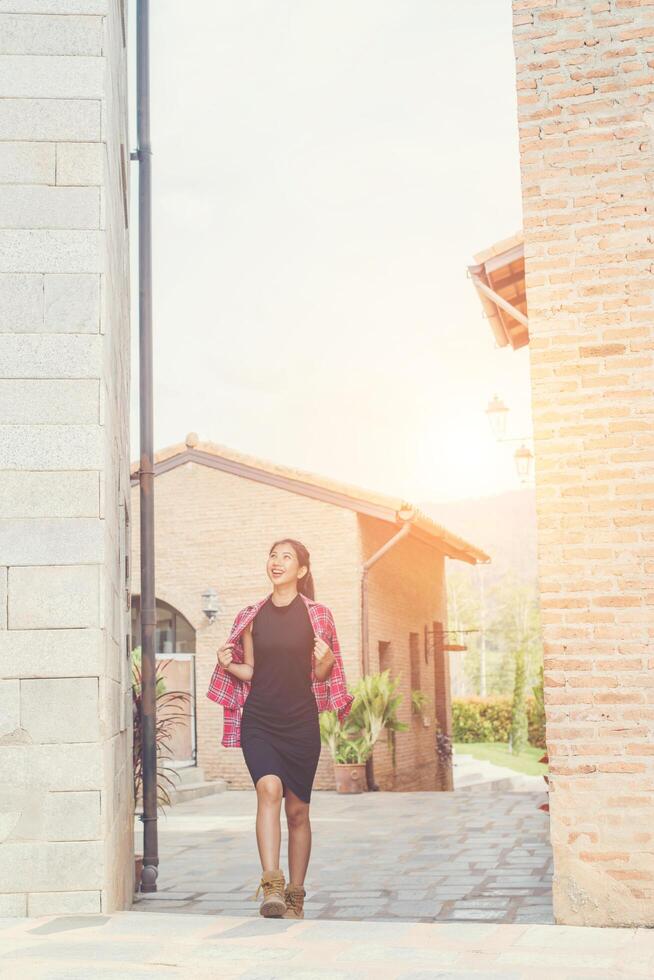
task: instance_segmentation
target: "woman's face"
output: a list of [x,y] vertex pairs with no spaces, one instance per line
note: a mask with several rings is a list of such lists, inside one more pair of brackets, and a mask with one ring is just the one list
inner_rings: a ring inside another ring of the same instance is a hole
[[271,550],[267,563],[267,573],[269,578],[274,585],[290,584],[297,583],[298,579],[302,578],[307,570],[305,566],[300,566],[293,546],[286,542],[282,542]]

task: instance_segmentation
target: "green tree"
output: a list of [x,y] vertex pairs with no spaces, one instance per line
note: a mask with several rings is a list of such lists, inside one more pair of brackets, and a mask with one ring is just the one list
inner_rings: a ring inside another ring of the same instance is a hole
[[535,582],[521,581],[511,574],[507,574],[497,583],[492,596],[494,614],[490,628],[495,649],[495,655],[490,683],[493,693],[511,695],[514,687],[518,650],[524,659],[525,685],[536,684],[542,661],[542,643],[538,594]]
[[[526,685],[536,684],[542,661],[542,648],[537,583],[522,579],[512,572],[507,572],[482,590],[478,576],[472,568],[452,569],[448,575],[448,629],[473,631],[460,634],[468,649],[466,653],[453,655],[451,663],[452,691],[454,698],[482,694],[482,673],[485,674],[485,693],[489,696],[512,696],[516,663],[516,650],[521,649],[524,654]],[[482,672],[482,646],[484,667]],[[482,644],[482,630],[485,640]]]
[[515,669],[513,695],[511,729],[511,751],[518,755],[526,749],[528,742],[528,723],[525,697],[526,683],[525,660],[525,653],[523,647],[518,647],[515,654]]
[[[470,568],[457,568],[449,567],[447,576],[448,624],[447,629],[454,631],[478,630],[481,620],[479,594],[475,580],[470,573]],[[452,656],[450,663],[451,686],[453,697],[463,697],[479,694],[480,672],[479,642],[480,634],[476,632],[461,632],[460,639],[467,647],[466,653],[457,653]]]
[[546,749],[546,743],[545,709],[544,700],[544,672],[542,664],[541,666],[537,682],[532,688],[534,702],[533,707],[529,721],[529,741],[531,745]]

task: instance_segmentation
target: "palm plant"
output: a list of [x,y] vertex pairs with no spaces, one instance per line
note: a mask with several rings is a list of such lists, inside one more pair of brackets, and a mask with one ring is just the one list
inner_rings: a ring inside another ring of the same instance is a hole
[[412,711],[417,714],[423,715],[425,708],[429,703],[429,699],[423,691],[416,689],[411,691]]
[[370,752],[368,743],[359,733],[358,727],[353,723],[349,714],[342,723],[335,711],[323,711],[319,716],[321,741],[328,747],[331,757],[336,764],[362,764],[366,762]]
[[320,718],[321,739],[328,747],[333,760],[336,764],[348,763],[362,764],[371,757],[374,746],[382,731],[387,730],[392,751],[393,765],[395,765],[395,746],[392,737],[396,731],[406,731],[409,727],[397,719],[397,710],[403,696],[396,692],[397,682],[390,679],[390,672],[387,668],[383,673],[363,676],[352,688],[350,692],[354,697],[350,711],[342,723],[335,712],[322,712]]
[[364,676],[354,686],[352,692],[355,698],[352,706],[353,722],[359,725],[362,734],[369,746],[369,756],[382,731],[386,728],[388,743],[391,749],[393,767],[396,763],[395,752],[395,733],[408,730],[409,726],[398,719],[397,712],[403,696],[397,692],[398,681],[390,679],[390,669],[380,673]]
[[[186,708],[190,700],[190,694],[182,691],[167,691],[163,674],[168,661],[157,661],[155,671],[156,718],[155,736],[157,755],[157,802],[160,807],[171,804],[168,790],[176,785],[173,778],[175,770],[161,762],[172,757],[171,742],[175,729],[188,715]],[[138,800],[142,795],[143,772],[143,738],[142,715],[143,708],[142,683],[141,650],[138,646],[132,653],[133,746],[133,765],[134,799]]]

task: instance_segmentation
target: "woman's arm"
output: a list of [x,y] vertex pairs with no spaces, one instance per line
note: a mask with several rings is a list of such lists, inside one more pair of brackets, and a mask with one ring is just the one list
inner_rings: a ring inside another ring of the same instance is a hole
[[243,666],[246,666],[250,668],[250,674],[246,679],[251,680],[254,670],[254,656],[252,630],[252,622],[245,629],[242,635],[242,639],[244,652],[244,661]]
[[331,673],[335,662],[335,657],[331,649],[327,643],[316,635],[314,646],[314,654],[316,661],[314,669],[316,680],[323,681],[327,679]]
[[240,663],[235,662],[231,657],[231,652],[221,657],[221,651],[219,651],[219,660],[226,671],[239,680],[248,682],[252,679],[254,668],[254,661],[253,644],[251,632],[251,623],[243,631],[242,638],[244,657],[244,661]]

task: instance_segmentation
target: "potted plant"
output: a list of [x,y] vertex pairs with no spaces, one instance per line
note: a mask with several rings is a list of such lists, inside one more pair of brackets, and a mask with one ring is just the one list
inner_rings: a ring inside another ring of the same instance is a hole
[[358,793],[363,791],[365,784],[365,763],[370,751],[368,744],[361,736],[357,724],[350,718],[351,712],[341,723],[335,711],[325,711],[320,714],[320,727],[321,741],[328,746],[333,761],[337,793]]
[[[174,786],[174,778],[177,774],[175,770],[165,764],[164,760],[172,758],[171,741],[175,727],[180,724],[187,715],[186,707],[191,699],[187,692],[166,690],[163,672],[168,661],[157,661],[155,669],[156,726],[155,735],[157,754],[157,801],[159,808],[170,804],[168,788]],[[142,802],[143,767],[142,744],[142,685],[141,648],[137,647],[132,652],[133,754],[133,780],[135,805]],[[143,865],[143,855],[135,855],[135,879],[137,891]]]
[[362,792],[364,788],[364,776],[367,788],[377,789],[372,770],[372,755],[374,746],[382,731],[387,730],[395,766],[395,746],[392,738],[395,732],[407,730],[408,726],[397,719],[397,710],[402,698],[396,692],[397,682],[390,679],[390,670],[376,674],[363,676],[351,690],[354,699],[349,713],[341,723],[335,712],[322,712],[321,717],[321,739],[328,747],[334,763],[337,792]]
[[390,669],[382,672],[365,676],[359,680],[353,689],[355,700],[353,707],[355,716],[359,721],[363,733],[371,746],[366,769],[368,789],[379,790],[374,778],[373,757],[374,745],[384,729],[387,733],[387,742],[391,751],[392,767],[396,767],[396,733],[408,730],[409,726],[398,719],[397,712],[403,696],[397,693],[397,680],[391,680]]

